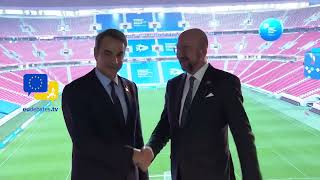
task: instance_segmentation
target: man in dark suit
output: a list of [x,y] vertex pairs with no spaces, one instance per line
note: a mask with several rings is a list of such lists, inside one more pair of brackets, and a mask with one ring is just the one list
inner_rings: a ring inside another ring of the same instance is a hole
[[117,73],[122,66],[122,64],[127,44],[127,39],[123,33],[114,29],[109,29],[97,35],[94,51],[94,55],[96,60],[96,68],[84,76],[70,83],[64,88],[62,96],[62,106],[65,122],[73,143],[72,156],[72,171],[71,176],[72,180],[148,180],[148,174],[137,168],[136,164],[141,156],[140,149],[144,145],[141,128],[139,109],[137,88],[134,83],[117,75]]
[[167,143],[170,138],[171,142],[171,172],[173,180],[228,180],[235,179],[234,171],[228,144],[228,126],[230,128],[236,144],[242,171],[242,178],[245,180],[260,180],[262,179],[259,167],[253,133],[247,116],[242,103],[241,87],[239,79],[235,76],[226,72],[216,69],[209,64],[206,59],[208,44],[208,40],[206,34],[199,29],[189,29],[179,36],[177,47],[177,56],[183,70],[187,72],[174,78],[167,83],[165,99],[165,105],[159,122],[153,132],[147,146],[143,149],[144,155],[144,162],[142,166],[146,169],[153,159]]

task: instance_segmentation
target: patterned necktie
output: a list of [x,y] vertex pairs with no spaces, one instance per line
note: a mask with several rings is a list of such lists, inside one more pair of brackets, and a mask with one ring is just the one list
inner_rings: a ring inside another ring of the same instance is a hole
[[122,107],[119,99],[115,91],[115,82],[113,81],[110,82],[111,88],[111,97],[116,111],[117,115],[119,115],[121,119],[125,122],[125,120]]
[[185,100],[182,113],[180,124],[181,127],[185,127],[184,126],[186,122],[187,118],[191,105],[192,101],[193,87],[195,78],[196,77],[192,76],[189,79],[189,89],[186,97]]

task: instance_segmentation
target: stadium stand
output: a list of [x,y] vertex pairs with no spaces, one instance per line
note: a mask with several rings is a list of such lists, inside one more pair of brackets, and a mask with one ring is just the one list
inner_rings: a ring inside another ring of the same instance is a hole
[[[303,65],[302,60],[305,52],[320,45],[320,32],[312,31],[298,31],[294,32],[285,32],[280,39],[272,43],[263,41],[257,33],[209,34],[209,47],[208,52],[209,56],[224,55],[282,55],[299,57],[297,61],[287,61],[252,59],[213,60],[209,62],[215,67],[228,71],[240,77],[243,84],[262,89],[275,94],[286,93],[301,98],[306,98],[320,93],[318,89],[319,82],[303,76]],[[320,6],[290,10],[265,11],[224,13],[165,13],[160,16],[160,13],[126,14],[119,15],[119,24],[126,21],[132,24],[132,17],[144,17],[148,24],[152,21],[159,23],[163,26],[157,28],[159,32],[182,31],[180,25],[168,25],[161,17],[169,17],[177,23],[184,21],[187,27],[197,27],[209,32],[222,31],[226,32],[235,31],[257,30],[264,19],[272,17],[279,18],[283,21],[285,28],[311,28],[320,26],[319,10]],[[83,61],[94,60],[93,54],[94,38],[84,39],[79,38],[66,39],[59,40],[55,39],[30,41],[20,40],[0,41],[0,67],[17,64],[69,61]],[[92,24],[99,23],[103,20],[115,17],[106,15],[98,18],[90,16],[54,18],[30,17],[0,17],[0,23],[6,24],[0,33],[0,37],[27,37],[50,36],[60,37],[69,36],[77,37],[83,35],[94,36],[95,32],[90,29]],[[47,73],[51,80],[56,80],[64,85],[91,70],[93,66],[74,66],[56,67],[32,70],[26,70],[0,73],[1,85],[1,97],[7,96],[5,100],[18,104],[26,104],[32,100],[32,96],[21,94],[23,74],[31,72],[40,73]],[[171,43],[175,44],[175,37],[170,34],[159,37],[142,37],[144,31],[149,33],[154,32],[154,28],[141,29],[134,27],[127,32],[142,33],[128,38],[131,51],[127,53],[127,58],[138,58],[143,54],[143,58],[149,57],[158,58],[165,56],[174,56],[172,49],[154,53],[153,46],[159,45],[163,47]],[[19,98],[18,103],[8,96],[9,94]],[[117,22],[110,22],[108,26],[118,27]],[[133,73],[123,70],[127,74]]]
[[32,34],[38,36],[43,35],[41,36],[56,35],[62,35],[61,31],[58,31],[58,28],[60,23],[60,19],[48,19],[36,18],[38,19],[32,18],[25,18],[24,20],[23,18],[24,24],[29,26]]
[[90,25],[94,24],[93,23],[93,16],[89,16],[85,17],[80,17],[66,18],[64,19],[64,23],[69,26],[70,31],[66,31],[66,35],[82,35],[93,34],[93,32],[95,32],[90,30]]
[[73,67],[69,68],[71,69],[71,74],[72,80],[78,79],[78,78],[91,71],[94,67],[95,66],[80,66],[78,67]]

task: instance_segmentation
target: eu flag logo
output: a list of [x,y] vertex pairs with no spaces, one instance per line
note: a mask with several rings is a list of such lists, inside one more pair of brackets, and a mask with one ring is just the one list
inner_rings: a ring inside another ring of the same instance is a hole
[[46,74],[25,74],[23,78],[24,83],[24,91],[29,93],[27,94],[29,95],[33,92],[47,92],[48,88],[48,78]]
[[312,51],[310,52],[305,53],[304,66],[304,73],[305,77],[312,78],[312,79],[316,79],[320,80],[320,53]]

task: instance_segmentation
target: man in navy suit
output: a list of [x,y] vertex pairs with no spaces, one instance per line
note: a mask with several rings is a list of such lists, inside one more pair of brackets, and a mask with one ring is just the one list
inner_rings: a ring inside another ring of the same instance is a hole
[[139,149],[143,147],[144,144],[142,136],[139,108],[137,87],[134,83],[116,74],[121,69],[127,43],[127,39],[123,33],[114,29],[109,29],[97,35],[94,51],[94,55],[96,60],[96,68],[84,76],[70,83],[64,88],[62,96],[62,106],[65,122],[73,143],[72,154],[72,171],[71,176],[72,180],[147,180],[148,176],[147,172],[143,172],[136,166],[141,154]]
[[238,77],[223,71],[214,68],[207,61],[206,57],[208,45],[208,40],[206,34],[199,29],[189,29],[179,35],[177,47],[177,56],[182,68],[186,72],[168,81],[166,89],[165,100],[165,105],[159,122],[154,130],[146,147],[142,150],[144,154],[144,161],[140,164],[142,169],[146,169],[153,159],[161,150],[170,139],[171,141],[171,174],[173,180],[231,180],[235,179],[234,171],[228,143],[228,128],[230,128],[237,147],[242,173],[243,180],[262,180],[261,176],[253,134],[249,121],[243,106],[243,98],[241,92],[241,86]]

